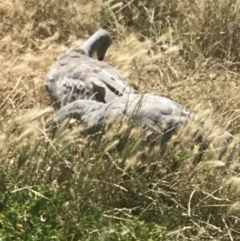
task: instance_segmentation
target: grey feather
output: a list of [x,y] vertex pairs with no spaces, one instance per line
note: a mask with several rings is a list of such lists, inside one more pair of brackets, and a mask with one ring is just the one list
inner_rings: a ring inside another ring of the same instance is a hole
[[[168,140],[181,128],[185,126],[191,119],[192,113],[182,105],[167,98],[148,94],[143,95],[135,94],[128,95],[117,98],[106,104],[90,100],[79,100],[66,105],[58,111],[55,120],[56,126],[62,122],[67,118],[73,118],[79,120],[85,127],[85,133],[92,134],[98,131],[108,123],[108,120],[114,121],[116,118],[121,117],[128,116],[133,118],[133,124],[135,125],[149,128],[157,133],[156,131],[160,129],[162,130],[162,140],[161,145],[165,145]],[[223,134],[224,141],[219,158],[220,160],[226,154],[229,149],[229,144],[233,137],[231,134],[226,131]],[[204,133],[197,131],[192,137],[197,143],[201,145],[202,151],[209,147],[211,142],[207,141],[202,142]],[[233,160],[231,156],[229,162]]]
[[46,76],[46,87],[51,99],[56,105],[58,108],[78,99],[89,99],[84,92],[88,91],[93,92],[94,89],[90,90],[90,85],[87,85],[86,82],[93,82],[96,88],[100,83],[100,87],[106,89],[105,93],[109,95],[103,95],[103,92],[97,92],[98,88],[94,90],[96,95],[93,99],[100,102],[108,102],[119,96],[130,93],[134,93],[134,90],[127,83],[126,79],[122,76],[118,70],[105,63],[92,58],[92,54],[97,51],[99,59],[103,59],[108,48],[112,42],[111,37],[107,31],[100,29],[87,40],[83,45],[78,48],[72,48],[60,56],[50,68]]
[[55,119],[56,123],[60,123],[68,117],[71,117],[79,120],[82,124],[86,124],[91,123],[95,130],[100,128],[105,125],[110,118],[114,119],[123,116],[133,116],[134,123],[138,125],[141,125],[153,128],[158,128],[166,124],[172,128],[177,129],[181,126],[187,123],[190,113],[188,110],[181,105],[167,98],[153,95],[146,94],[142,96],[138,94],[132,94],[128,96],[124,96],[117,98],[110,102],[105,104],[97,102],[90,100],[79,100],[66,105],[59,110],[57,114]]
[[81,48],[88,56],[92,57],[92,56],[97,50],[98,60],[103,60],[106,52],[109,47],[112,43],[112,39],[108,31],[107,31],[103,29],[100,29],[94,33],[81,47]]

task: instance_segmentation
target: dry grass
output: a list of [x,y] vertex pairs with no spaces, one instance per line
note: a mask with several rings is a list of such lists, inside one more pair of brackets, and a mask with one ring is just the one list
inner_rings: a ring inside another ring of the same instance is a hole
[[[6,1],[2,0],[0,4],[0,57],[2,69],[0,76],[1,113],[0,118],[0,163],[1,167],[0,180],[0,188],[2,192],[0,196],[0,231],[7,240],[44,240],[52,240],[148,240],[240,240],[239,217],[239,151],[237,146],[240,116],[239,86],[239,21],[240,17],[238,0],[187,0],[117,1],[51,0],[53,1],[19,0]],[[45,89],[44,82],[46,72],[58,55],[70,47],[79,45],[98,28],[105,28],[112,34],[114,41],[106,56],[106,61],[121,71],[138,91],[159,94],[170,98],[192,109],[197,109],[200,116],[208,111],[208,118],[212,119],[213,130],[206,138],[213,141],[212,147],[205,151],[189,139],[195,127],[191,126],[178,133],[162,153],[158,145],[149,145],[147,138],[142,136],[140,130],[131,130],[124,125],[116,126],[105,132],[88,138],[79,135],[76,129],[69,130],[63,127],[53,135],[51,127],[53,112],[50,101]],[[234,134],[235,138],[223,160],[218,160],[219,151],[218,146],[219,133],[215,125]],[[201,162],[196,161],[200,155]]]

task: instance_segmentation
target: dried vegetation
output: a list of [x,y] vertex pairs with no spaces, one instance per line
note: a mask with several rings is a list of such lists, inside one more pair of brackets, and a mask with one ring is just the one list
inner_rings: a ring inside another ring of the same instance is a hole
[[[240,16],[238,0],[130,0],[119,1],[51,0],[0,0],[0,58],[1,62],[0,85],[0,147],[0,232],[4,240],[192,240],[240,240],[239,202],[240,192],[238,136],[240,119],[239,111],[240,103],[239,96]],[[212,147],[205,151],[191,141],[190,134],[194,130],[194,126],[189,126],[174,137],[162,153],[157,139],[151,145],[146,137],[142,137],[140,130],[130,129],[124,124],[117,124],[104,132],[87,138],[79,135],[78,129],[62,127],[54,134],[51,125],[54,112],[44,86],[45,73],[58,55],[72,46],[77,46],[100,27],[109,30],[115,41],[107,53],[106,61],[118,69],[138,91],[159,94],[170,98],[192,109],[196,109],[200,115],[207,115],[212,121],[210,134],[205,137],[214,141]],[[236,135],[229,151],[221,161],[217,158],[220,151],[217,147],[219,134],[216,125]]]

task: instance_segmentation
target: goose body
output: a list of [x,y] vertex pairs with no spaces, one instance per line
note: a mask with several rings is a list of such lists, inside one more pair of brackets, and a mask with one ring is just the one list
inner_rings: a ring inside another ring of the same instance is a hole
[[139,125],[146,126],[155,129],[161,127],[166,123],[166,127],[177,129],[187,123],[190,116],[190,112],[183,106],[167,98],[159,96],[147,94],[143,95],[137,94],[130,94],[132,95],[119,97],[106,104],[90,100],[86,100],[76,101],[66,105],[59,110],[56,116],[56,122],[61,123],[65,118],[71,117],[79,120],[83,124],[92,123],[93,130],[98,130],[107,123],[108,119],[115,119],[122,116],[133,116],[134,124]]
[[[132,88],[127,83],[126,79],[121,75],[119,71],[102,61],[108,48],[112,42],[111,35],[105,30],[101,29],[96,32],[79,48],[72,48],[60,56],[50,68],[46,76],[46,87],[52,101],[56,104],[58,108],[78,99],[91,99],[97,101],[106,103],[114,99],[115,97],[134,92]],[[98,60],[91,57],[95,51],[97,52]],[[90,87],[95,85],[95,88]]]
[[[168,140],[181,128],[185,126],[191,119],[192,113],[182,105],[167,98],[159,96],[147,94],[142,96],[139,94],[130,94],[132,95],[119,97],[105,104],[91,100],[79,100],[66,105],[58,111],[55,120],[55,124],[59,124],[69,117],[75,119],[79,120],[79,122],[85,126],[84,132],[87,134],[94,134],[107,124],[109,120],[113,123],[116,118],[127,116],[132,117],[134,125],[146,127],[156,133],[155,131],[162,129],[161,145],[165,145]],[[234,138],[228,131],[223,131],[223,135],[224,141],[221,145],[221,151],[218,158],[221,159],[226,154],[229,149],[229,143]],[[198,136],[193,135],[193,138],[200,144],[202,144],[204,149],[208,148],[211,142],[207,141],[203,143],[203,135],[205,134],[200,132]],[[229,163],[232,161],[232,156],[230,155]],[[204,125],[204,122],[200,123]]]

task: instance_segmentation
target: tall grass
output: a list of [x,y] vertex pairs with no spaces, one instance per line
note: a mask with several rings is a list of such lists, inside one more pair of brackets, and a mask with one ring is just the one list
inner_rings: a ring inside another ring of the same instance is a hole
[[[2,70],[0,76],[1,111],[0,118],[0,233],[4,240],[239,240],[239,150],[238,146],[239,116],[239,48],[239,0],[226,0],[196,1],[192,0],[174,1],[159,0],[145,1],[85,1],[81,0],[59,1],[14,0],[16,1],[0,1],[0,56]],[[191,137],[197,126],[194,122],[178,133],[168,144],[163,151],[157,136],[153,143],[141,129],[133,129],[124,123],[117,123],[93,136],[82,136],[77,123],[67,122],[56,131],[52,127],[54,112],[44,86],[45,73],[57,57],[71,46],[77,46],[96,30],[103,27],[111,33],[114,41],[107,53],[106,61],[118,69],[139,92],[146,92],[166,96],[188,107],[211,120],[204,132],[211,130],[205,137],[211,144],[207,149],[193,141]],[[221,139],[221,134],[224,129],[234,134],[234,138],[223,158],[219,159]]]

